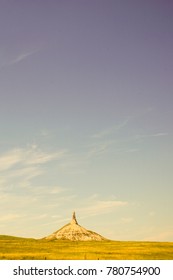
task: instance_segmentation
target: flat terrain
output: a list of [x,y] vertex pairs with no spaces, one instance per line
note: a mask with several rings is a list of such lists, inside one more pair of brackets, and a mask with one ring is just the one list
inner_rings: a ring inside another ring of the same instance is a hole
[[91,260],[136,260],[143,260],[147,259],[156,260],[173,260],[173,242],[151,242],[117,241],[72,241],[65,241],[61,240],[57,241],[38,240],[34,239],[22,238],[0,235],[0,259],[3,260],[71,260],[82,260],[86,259]]

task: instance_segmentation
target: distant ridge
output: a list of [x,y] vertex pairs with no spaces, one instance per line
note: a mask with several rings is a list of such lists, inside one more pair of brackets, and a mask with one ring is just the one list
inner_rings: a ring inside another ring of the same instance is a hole
[[43,239],[52,240],[62,240],[81,241],[90,241],[92,240],[97,241],[108,240],[99,234],[92,231],[86,229],[78,224],[75,213],[74,211],[73,213],[71,222],[67,224],[55,232],[48,236]]

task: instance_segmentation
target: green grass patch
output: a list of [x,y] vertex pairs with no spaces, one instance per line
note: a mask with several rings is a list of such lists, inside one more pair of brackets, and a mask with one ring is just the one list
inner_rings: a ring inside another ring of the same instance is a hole
[[173,260],[173,242],[157,242],[123,241],[77,241],[57,240],[53,241],[24,238],[0,235],[0,259],[3,260],[85,260],[131,260]]

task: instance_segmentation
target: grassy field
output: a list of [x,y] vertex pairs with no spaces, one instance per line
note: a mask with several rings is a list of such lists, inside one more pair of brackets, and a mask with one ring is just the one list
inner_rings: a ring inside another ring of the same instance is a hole
[[99,260],[159,260],[173,260],[173,242],[145,242],[123,241],[95,241],[75,242],[59,240],[60,241],[55,241],[39,240],[6,236],[0,235],[0,259],[3,260],[71,260]]

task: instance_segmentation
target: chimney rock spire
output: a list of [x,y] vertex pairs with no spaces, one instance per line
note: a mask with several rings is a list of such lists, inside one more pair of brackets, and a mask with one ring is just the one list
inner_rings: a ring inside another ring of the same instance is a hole
[[71,223],[72,224],[78,224],[76,218],[75,212],[73,212]]

